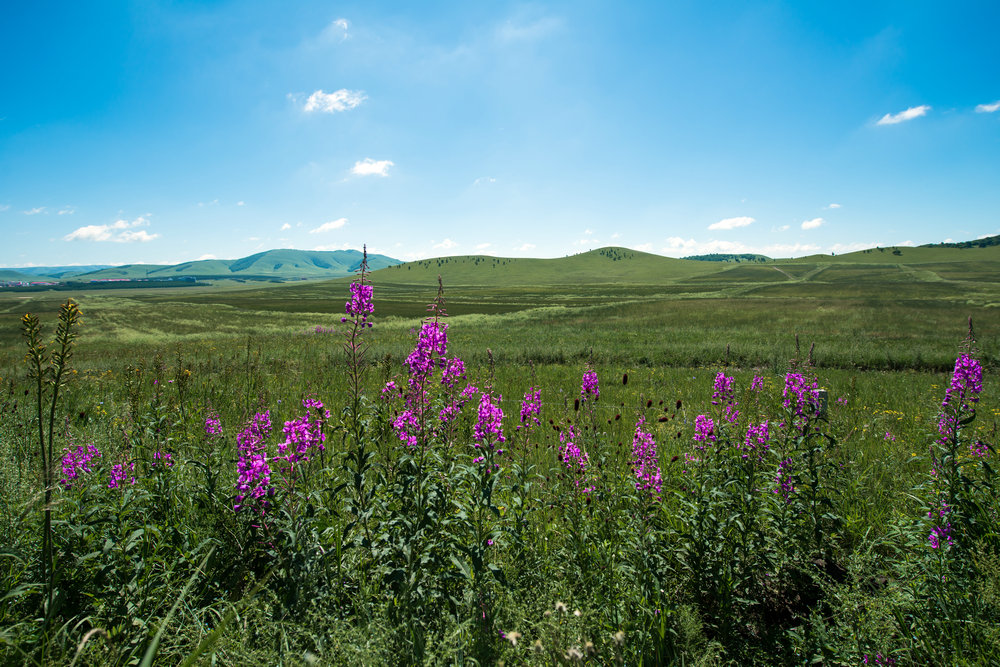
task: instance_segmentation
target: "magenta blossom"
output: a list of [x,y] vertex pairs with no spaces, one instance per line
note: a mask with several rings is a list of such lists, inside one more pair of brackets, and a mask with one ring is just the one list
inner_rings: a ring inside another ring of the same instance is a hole
[[[369,315],[374,312],[373,299],[373,289],[370,284],[356,283],[350,284],[351,300],[345,303],[345,309],[346,313],[349,317],[356,318],[360,317],[360,323],[362,327],[372,327],[371,323],[367,321]],[[341,322],[346,322],[348,318],[344,317]]]
[[597,373],[590,367],[583,373],[581,388],[581,397],[584,402],[591,399],[596,401],[600,395],[598,378]]
[[658,463],[656,444],[651,434],[643,429],[644,417],[640,417],[636,425],[633,440],[633,472],[636,478],[636,489],[642,491],[649,490],[651,494],[658,495],[661,491],[661,473]]
[[101,457],[101,452],[92,444],[85,447],[82,445],[77,446],[75,450],[65,448],[62,463],[63,478],[59,481],[65,488],[69,488],[77,481],[81,474],[92,472],[91,463],[93,459]]

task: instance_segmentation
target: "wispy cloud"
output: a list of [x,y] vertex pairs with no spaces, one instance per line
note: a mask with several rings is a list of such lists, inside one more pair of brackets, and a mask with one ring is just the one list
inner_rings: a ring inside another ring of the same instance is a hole
[[341,244],[334,244],[318,245],[312,248],[312,250],[317,251],[325,251],[346,250],[351,249],[349,241]]
[[355,163],[351,170],[353,174],[361,176],[374,175],[387,177],[389,168],[395,166],[393,161],[387,160],[375,160],[371,158],[366,158]]
[[980,104],[975,107],[975,111],[978,113],[992,113],[1000,110],[1000,100],[996,101],[996,102],[988,104]]
[[663,254],[676,257],[717,253],[724,253],[739,254],[750,253],[761,254],[773,257],[788,257],[814,253],[820,250],[820,246],[813,244],[774,244],[759,246],[752,246],[739,242],[723,240],[698,241],[692,238],[686,239],[679,237],[669,237],[661,250]]
[[895,114],[885,114],[877,123],[877,125],[888,125],[897,124],[924,116],[932,109],[928,104],[915,107],[911,107]]
[[208,254],[204,254],[198,257],[196,261],[212,260],[219,259],[216,255],[209,253]]
[[10,209],[10,205],[4,204],[6,205],[0,205],[0,212],[2,212]]
[[363,91],[353,91],[346,89],[341,89],[328,94],[321,90],[317,90],[308,97],[303,107],[303,112],[317,112],[331,113],[340,112],[355,108],[361,104],[367,97]]
[[326,233],[344,227],[348,222],[347,218],[340,218],[335,220],[324,223],[308,232],[311,234]]
[[338,18],[331,22],[321,33],[321,38],[330,41],[344,41],[350,37],[349,29],[350,25],[346,18]]
[[721,220],[708,226],[708,230],[729,230],[747,226],[757,221],[754,218],[746,216],[740,216]]
[[84,241],[125,243],[148,242],[159,238],[159,234],[151,234],[143,229],[134,229],[150,225],[147,217],[141,216],[133,220],[118,220],[113,223],[104,225],[89,225],[80,227],[62,238],[66,241]]
[[497,179],[493,177],[479,177],[474,180],[473,185],[475,186],[487,184],[492,184],[497,182]]
[[478,251],[482,251],[487,249],[491,247],[492,244],[487,242],[488,243],[481,243],[476,245],[475,248]]
[[801,224],[801,229],[805,230],[809,230],[818,228],[825,223],[824,219],[820,217],[809,220],[803,221]]
[[291,229],[291,225],[288,223],[284,223],[280,228],[281,231],[283,231]]
[[46,207],[42,206],[23,211],[24,215],[36,215],[42,213],[46,211]]
[[241,207],[245,206],[245,202],[241,200],[242,201],[238,201],[236,205],[240,207]]
[[824,208],[833,210],[842,208],[842,205],[838,203],[832,203],[827,206]]
[[524,243],[515,250],[521,252],[525,252],[533,250],[536,248],[536,245],[531,243]]
[[58,211],[58,215],[71,215],[75,213],[75,207],[68,206]]
[[448,250],[456,247],[460,244],[449,239],[447,238],[439,243],[432,244],[434,249],[443,249]]

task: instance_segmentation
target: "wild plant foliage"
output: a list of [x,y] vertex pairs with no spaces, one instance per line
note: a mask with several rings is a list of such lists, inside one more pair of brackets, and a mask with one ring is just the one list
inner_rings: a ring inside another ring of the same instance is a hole
[[641,371],[616,375],[592,364],[574,366],[570,382],[545,384],[532,368],[507,369],[488,351],[486,364],[471,369],[453,350],[462,325],[448,321],[443,284],[413,333],[412,350],[403,358],[369,359],[377,344],[377,295],[363,260],[342,315],[343,344],[326,383],[277,396],[267,386],[281,362],[248,341],[244,353],[200,376],[178,352],[172,366],[159,357],[109,376],[100,393],[71,395],[101,409],[69,410],[64,403],[80,312],[71,301],[60,310],[55,339],[45,343],[40,318],[24,317],[28,404],[12,409],[0,424],[0,445],[30,439],[35,453],[25,466],[0,468],[3,487],[30,490],[4,524],[0,549],[0,656],[9,663],[119,664],[213,660],[225,663],[687,664],[732,663],[929,664],[948,654],[956,663],[1000,660],[1000,536],[993,446],[975,420],[988,393],[971,328],[923,441],[908,443],[920,478],[893,503],[891,517],[878,525],[864,523],[849,496],[866,474],[852,450],[857,427],[840,424],[845,396],[830,404],[812,365],[793,361],[784,375],[713,368],[711,389],[684,401],[655,397]]

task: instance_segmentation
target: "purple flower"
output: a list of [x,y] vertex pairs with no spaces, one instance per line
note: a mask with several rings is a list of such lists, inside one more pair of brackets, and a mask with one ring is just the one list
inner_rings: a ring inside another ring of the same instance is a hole
[[123,485],[127,482],[131,485],[136,484],[136,478],[129,474],[134,472],[135,466],[134,460],[133,462],[114,464],[110,472],[108,488],[117,488]]
[[399,390],[394,380],[389,380],[381,391],[382,398],[387,401],[394,400],[399,394]]
[[406,445],[410,447],[416,446],[418,442],[418,435],[421,431],[419,420],[413,410],[408,408],[404,410],[393,420],[392,425],[399,439]]
[[456,382],[465,378],[465,369],[463,361],[457,357],[453,357],[446,362],[441,379],[441,383],[449,388],[453,388]]
[[781,495],[787,505],[791,501],[791,496],[796,490],[791,476],[792,458],[787,458],[780,462],[775,479],[776,487],[773,492]]
[[734,378],[726,376],[723,372],[719,372],[716,377],[714,383],[712,401],[712,405],[725,404],[723,419],[729,423],[733,423],[737,420],[739,415],[738,404],[735,397]]
[[[374,312],[374,308],[372,299],[373,293],[373,289],[372,285],[357,282],[350,284],[351,300],[345,303],[345,311],[348,316],[354,318],[360,318],[360,323],[362,327],[372,327],[371,323],[367,321],[368,316]],[[341,322],[346,322],[348,318],[344,317]]]
[[94,458],[102,457],[100,451],[92,444],[85,447],[82,445],[77,446],[75,450],[64,448],[64,455],[62,459],[62,465],[63,477],[59,482],[66,488],[70,488],[78,479],[82,473],[92,473],[91,462]]
[[481,396],[478,412],[477,421],[474,427],[474,438],[477,448],[481,445],[488,445],[492,447],[492,443],[501,443],[505,442],[502,429],[503,412],[498,403],[502,401],[502,396],[498,397],[497,405],[493,401],[493,396],[488,392],[484,392]]
[[589,457],[587,453],[581,450],[575,442],[576,436],[575,429],[571,426],[565,431],[560,431],[559,437],[560,441],[560,456],[566,468],[574,478],[574,485],[583,493],[588,493],[594,490],[595,486],[587,484],[587,469],[589,461]]
[[802,374],[794,373],[788,373],[785,378],[785,387],[783,391],[783,406],[793,412],[792,425],[801,430],[805,428],[809,420],[818,416],[820,408],[819,391],[818,383],[814,381],[810,385]]
[[435,355],[439,358],[438,364],[443,366],[445,362],[444,358],[447,352],[447,324],[431,320],[423,322],[421,330],[418,335],[417,345],[407,358],[405,362],[411,376],[411,386],[422,383],[432,372],[435,366]]
[[769,428],[769,423],[767,420],[756,426],[751,423],[748,427],[745,439],[742,444],[737,445],[742,454],[742,458],[747,459],[753,456],[758,463],[763,462],[765,455],[769,448],[769,441],[770,437]]
[[596,401],[600,396],[598,377],[596,373],[593,369],[589,368],[583,373],[581,388],[581,397],[584,402],[592,398]]
[[256,503],[262,515],[266,511],[268,497],[273,494],[270,482],[270,468],[268,464],[264,441],[271,431],[272,427],[269,410],[262,413],[257,413],[245,429],[238,434],[237,439],[239,458],[237,463],[238,479],[235,487],[237,492],[233,510],[238,512],[251,503]]
[[153,456],[152,467],[156,467],[159,465],[168,468],[173,467],[174,463],[171,452],[164,452],[157,450]]
[[206,418],[204,427],[206,434],[214,436],[221,435],[222,432],[221,421],[217,413],[212,413]]
[[940,526],[935,526],[928,537],[931,548],[938,549],[944,541],[949,546],[953,546],[952,530],[952,526],[950,522]]
[[980,363],[969,354],[961,354],[956,361],[950,385],[945,394],[938,426],[940,436],[936,442],[946,446],[952,439],[957,437],[963,413],[969,412],[979,400],[979,395],[982,390],[982,369]]
[[540,424],[539,416],[541,409],[540,388],[531,387],[524,395],[520,410],[520,419],[521,423],[516,428],[529,427]]
[[658,463],[656,444],[651,434],[643,430],[644,417],[640,417],[636,425],[633,440],[633,472],[636,478],[636,489],[642,491],[647,490],[658,495],[661,491],[661,473]]
[[712,419],[705,415],[698,415],[695,420],[695,429],[694,440],[705,444],[695,447],[703,450],[705,446],[710,445],[715,442],[716,438],[715,433],[715,425]]
[[752,380],[750,387],[750,391],[760,391],[763,387],[763,378],[755,374]]

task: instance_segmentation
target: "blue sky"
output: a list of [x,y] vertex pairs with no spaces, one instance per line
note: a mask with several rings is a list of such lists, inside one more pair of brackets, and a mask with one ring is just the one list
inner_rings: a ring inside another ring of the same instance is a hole
[[555,257],[613,244],[676,257],[707,252],[760,252],[779,258],[1000,234],[1000,4],[982,3],[629,2],[253,2],[241,2],[9,3],[0,11],[0,266],[143,262],[170,263],[208,257],[233,258],[272,248],[361,248],[404,259],[456,254]]

